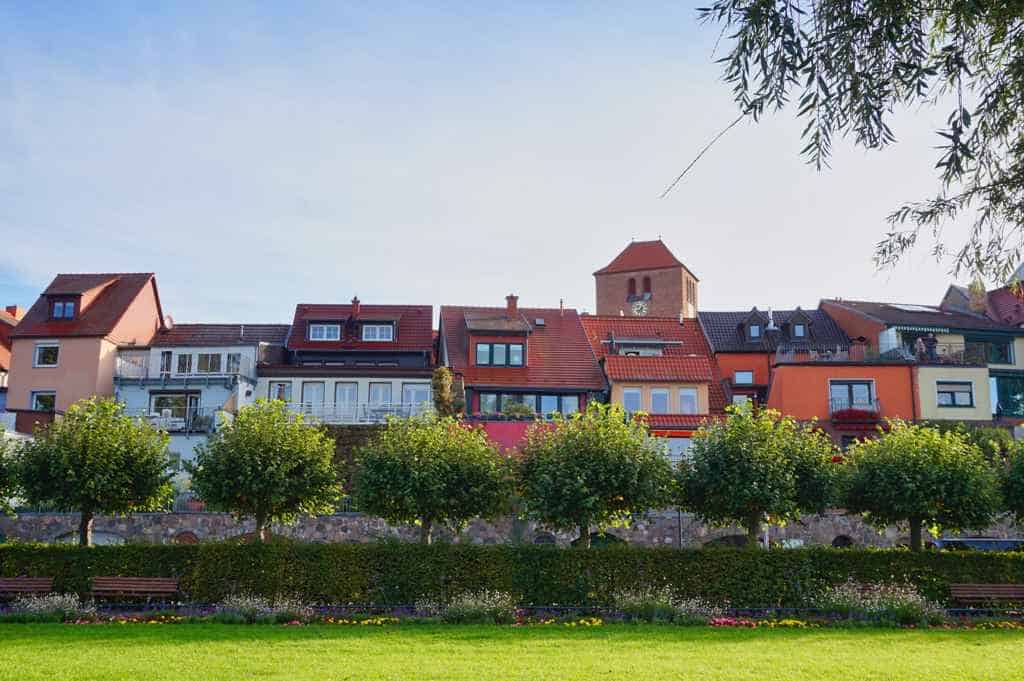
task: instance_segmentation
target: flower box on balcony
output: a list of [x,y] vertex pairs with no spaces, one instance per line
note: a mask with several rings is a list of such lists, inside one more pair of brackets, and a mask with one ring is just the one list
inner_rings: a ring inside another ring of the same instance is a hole
[[832,421],[856,422],[877,421],[879,417],[877,411],[868,409],[848,408],[844,408],[832,412]]

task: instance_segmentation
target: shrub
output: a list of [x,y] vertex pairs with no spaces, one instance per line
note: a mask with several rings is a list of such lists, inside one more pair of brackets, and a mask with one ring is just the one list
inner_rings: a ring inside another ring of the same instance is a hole
[[224,623],[239,621],[247,623],[280,623],[309,620],[314,614],[313,608],[292,597],[280,596],[270,598],[248,595],[231,595],[215,606],[215,619]]
[[923,624],[938,624],[945,621],[945,613],[940,605],[925,597],[912,585],[904,583],[874,584],[864,584],[849,580],[841,584],[826,589],[816,601],[815,606],[831,614],[849,618],[864,618],[880,620],[905,626]]
[[448,603],[442,606],[428,606],[428,610],[438,611],[441,621],[450,624],[512,624],[516,618],[516,600],[510,593],[495,591],[484,590],[473,593],[463,594],[454,598]]
[[16,616],[22,616],[23,621],[72,621],[95,618],[96,614],[95,606],[90,602],[85,602],[75,594],[52,593],[43,595],[27,595],[18,597],[11,603],[10,612]]
[[698,624],[707,623],[710,619],[724,616],[724,608],[718,607],[699,597],[680,598],[667,587],[640,587],[618,593],[613,598],[613,605],[631,620],[655,623]]

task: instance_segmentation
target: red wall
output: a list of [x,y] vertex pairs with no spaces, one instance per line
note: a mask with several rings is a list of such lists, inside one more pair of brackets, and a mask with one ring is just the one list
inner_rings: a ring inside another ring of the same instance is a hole
[[733,384],[734,371],[738,370],[742,371],[749,370],[754,371],[754,384],[763,386],[770,384],[770,353],[719,353],[715,355],[715,360],[718,364],[722,378]]
[[862,337],[866,338],[870,348],[878,350],[878,336],[885,329],[885,325],[865,317],[861,314],[842,306],[823,300],[820,304],[820,308],[833,318],[836,322],[851,339]]
[[914,367],[907,365],[831,365],[827,366],[803,364],[799,365],[779,365],[775,367],[772,387],[768,396],[767,407],[802,420],[816,418],[822,421],[829,421],[829,380],[865,379],[874,381],[876,397],[880,404],[882,417],[912,419],[916,417],[915,398],[911,378]]

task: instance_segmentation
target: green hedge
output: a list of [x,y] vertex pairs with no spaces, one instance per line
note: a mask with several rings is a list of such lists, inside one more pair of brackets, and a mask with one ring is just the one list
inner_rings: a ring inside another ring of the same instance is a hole
[[279,541],[265,545],[205,544],[194,546],[125,546],[88,548],[23,545],[0,546],[0,576],[54,576],[57,590],[86,592],[92,575],[177,576],[188,599],[198,602],[214,602],[231,593],[292,594],[313,602],[407,604],[422,596],[438,597],[485,588],[513,592],[524,605],[602,605],[617,591],[645,585],[669,585],[682,596],[700,596],[739,607],[799,606],[821,587],[851,578],[861,581],[911,581],[931,598],[946,601],[950,583],[1024,583],[1024,554],[910,552],[898,550],[842,550],[821,548],[765,551],[736,549],[684,550],[619,547],[579,550],[540,546],[503,546],[380,544],[301,544]]

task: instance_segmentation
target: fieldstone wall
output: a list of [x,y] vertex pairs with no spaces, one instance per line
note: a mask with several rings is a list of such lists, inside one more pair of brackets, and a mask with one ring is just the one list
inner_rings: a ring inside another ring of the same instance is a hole
[[[229,514],[201,512],[186,513],[142,513],[128,517],[100,516],[95,519],[94,536],[96,543],[191,543],[232,538],[254,532],[251,521],[236,522]],[[836,512],[820,516],[808,516],[800,522],[769,529],[770,542],[791,546],[810,545],[896,546],[908,542],[907,532],[892,528],[879,532],[867,526],[856,517]],[[357,513],[345,513],[304,519],[294,526],[274,527],[274,533],[304,541],[366,543],[389,539],[417,541],[419,532],[415,526],[392,526],[378,518]],[[651,514],[628,527],[610,528],[607,533],[632,545],[698,547],[715,540],[724,541],[743,533],[741,528],[710,528],[686,513],[661,512]],[[575,534],[551,532],[533,523],[508,518],[492,522],[474,521],[459,536],[440,531],[437,538],[442,541],[484,544],[519,542],[567,545],[575,538]],[[49,542],[77,541],[78,514],[44,513],[23,513],[14,518],[0,516],[0,537],[9,540]],[[993,537],[1010,537],[1019,535],[1009,523],[991,528],[985,535]]]

